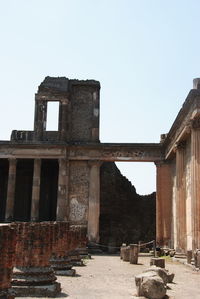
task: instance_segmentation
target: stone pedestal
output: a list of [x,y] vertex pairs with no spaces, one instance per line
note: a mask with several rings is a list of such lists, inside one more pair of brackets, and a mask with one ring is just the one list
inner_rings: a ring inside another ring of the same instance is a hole
[[124,257],[124,251],[126,247],[126,245],[124,242],[120,248],[120,257],[123,261]]
[[130,247],[128,246],[126,246],[123,251],[123,261],[125,261],[129,262],[130,260]]
[[139,247],[138,244],[130,244],[130,263],[133,264],[137,264],[138,262]]
[[161,258],[151,258],[150,264],[151,266],[154,265],[161,268],[165,268],[165,259]]

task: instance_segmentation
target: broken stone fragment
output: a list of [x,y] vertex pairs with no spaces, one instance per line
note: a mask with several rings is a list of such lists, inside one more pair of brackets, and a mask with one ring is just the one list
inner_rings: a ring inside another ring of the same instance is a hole
[[163,298],[166,294],[166,285],[161,277],[159,277],[155,271],[149,271],[135,276],[135,280],[137,292],[137,296],[145,296],[146,298],[153,299],[159,299]]
[[172,283],[172,282],[174,278],[174,273],[169,273],[169,271],[165,269],[158,267],[157,267],[154,265],[152,266],[146,270],[145,269],[144,273],[148,272],[152,272],[152,271],[156,273],[158,276],[162,278],[164,283],[166,284],[168,283]]
[[164,284],[162,279],[158,276],[153,276],[155,277],[144,278],[143,282],[142,283],[142,287],[144,296],[150,299],[159,299],[163,298],[166,294],[166,288],[165,284]]

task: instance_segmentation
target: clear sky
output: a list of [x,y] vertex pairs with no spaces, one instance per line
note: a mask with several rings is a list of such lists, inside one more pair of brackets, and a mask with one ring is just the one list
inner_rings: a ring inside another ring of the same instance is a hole
[[[63,76],[80,79],[95,79],[101,81],[101,117],[100,136],[102,142],[159,142],[160,134],[168,132],[192,85],[193,78],[200,77],[200,41],[199,37],[200,19],[200,0],[194,0],[100,0],[0,0],[0,82],[1,86],[0,101],[0,139],[5,140],[10,138],[11,129],[25,129],[29,130],[33,129],[34,106],[34,95],[38,86],[45,76]],[[122,171],[133,183],[139,193],[145,194],[155,190],[155,168],[154,164],[132,163],[120,163]]]

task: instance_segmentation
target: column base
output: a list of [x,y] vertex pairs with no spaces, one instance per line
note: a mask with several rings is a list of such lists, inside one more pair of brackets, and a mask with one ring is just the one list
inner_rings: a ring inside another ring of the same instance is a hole
[[57,280],[56,279],[55,275],[53,271],[54,270],[49,267],[21,267],[17,268],[14,268],[13,274],[12,285],[13,289],[16,294],[16,296],[26,297],[30,296],[43,297],[41,296],[48,297],[54,297],[60,293],[61,292],[61,288],[60,283],[54,282]]
[[71,268],[73,267],[73,265],[70,260],[69,257],[63,257],[57,258],[59,257],[54,257],[50,259],[51,268],[53,269],[55,274],[61,276],[75,276],[76,272],[76,270]]
[[91,254],[89,254],[88,249],[88,247],[84,247],[82,248],[78,248],[76,249],[81,259],[87,258],[85,259],[91,259]]
[[71,252],[68,254],[69,260],[70,258],[70,263],[74,266],[84,266],[84,264],[77,250],[75,250]]
[[0,290],[0,299],[14,299],[16,294],[15,293],[13,289],[3,289],[5,290]]
[[91,254],[101,254],[104,252],[99,248],[101,247],[97,244],[91,241],[88,243],[88,252]]

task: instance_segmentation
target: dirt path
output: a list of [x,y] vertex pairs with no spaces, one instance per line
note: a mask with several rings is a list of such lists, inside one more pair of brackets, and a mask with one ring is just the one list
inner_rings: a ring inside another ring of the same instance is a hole
[[[135,287],[134,276],[139,273],[140,273],[149,266],[150,258],[144,257],[139,257],[139,265],[132,265],[127,262],[122,262],[118,256],[93,256],[93,259],[86,261],[87,265],[83,267],[76,267],[77,273],[77,277],[59,277],[58,280],[62,285],[62,294],[59,298],[80,299],[109,299],[107,298],[120,299],[133,298],[136,293]],[[167,293],[170,299],[200,299],[200,273],[192,271],[193,270],[179,263],[166,262],[166,268],[175,273],[174,283],[169,285],[171,289],[168,290]]]

